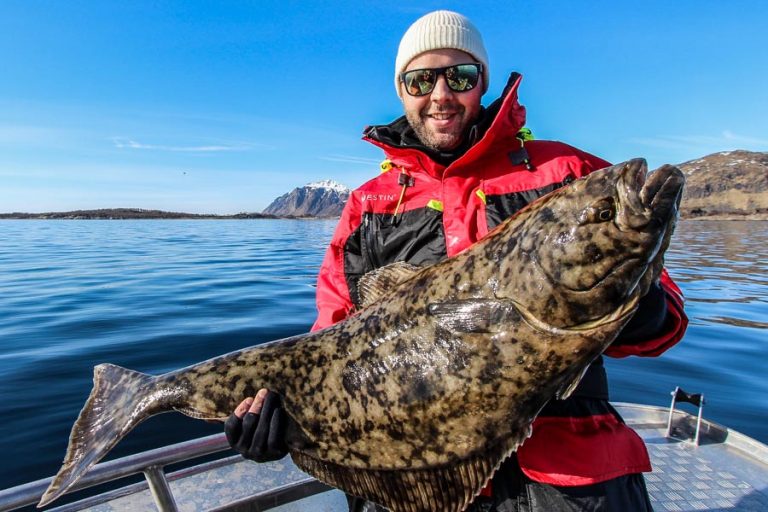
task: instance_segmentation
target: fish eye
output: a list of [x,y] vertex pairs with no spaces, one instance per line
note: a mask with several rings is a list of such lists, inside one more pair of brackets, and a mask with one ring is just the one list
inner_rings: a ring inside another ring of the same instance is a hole
[[579,220],[581,224],[607,222],[613,220],[615,216],[615,203],[613,198],[604,198],[592,204],[581,213]]

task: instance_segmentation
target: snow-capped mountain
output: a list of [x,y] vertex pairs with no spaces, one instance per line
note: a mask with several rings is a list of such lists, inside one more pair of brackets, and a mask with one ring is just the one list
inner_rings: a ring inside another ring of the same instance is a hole
[[339,216],[350,194],[349,188],[337,182],[330,180],[317,181],[295,189],[289,193],[283,195],[273,201],[262,213],[280,216],[303,217],[335,217]]
[[349,189],[344,185],[332,180],[322,180],[322,181],[310,183],[304,186],[307,188],[323,188],[337,191],[341,193],[349,193]]

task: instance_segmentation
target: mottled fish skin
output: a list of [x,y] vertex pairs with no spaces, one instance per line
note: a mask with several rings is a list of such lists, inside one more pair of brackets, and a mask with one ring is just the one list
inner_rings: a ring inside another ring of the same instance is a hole
[[[659,269],[673,228],[683,182],[682,172],[672,167],[661,168],[645,182],[646,161],[635,160],[594,173],[537,201],[458,256],[416,272],[353,316],[327,329],[238,351],[156,378],[108,365],[96,367],[94,390],[73,429],[65,463],[40,504],[56,499],[135,425],[153,414],[174,409],[197,418],[224,420],[242,399],[264,386],[281,394],[295,427],[288,441],[295,461],[313,475],[348,492],[371,499],[395,511],[462,510],[486,483],[495,469],[529,434],[532,421],[549,399],[568,394],[591,361],[609,345],[634,312],[637,300]],[[107,422],[100,413],[108,406],[112,412]]]

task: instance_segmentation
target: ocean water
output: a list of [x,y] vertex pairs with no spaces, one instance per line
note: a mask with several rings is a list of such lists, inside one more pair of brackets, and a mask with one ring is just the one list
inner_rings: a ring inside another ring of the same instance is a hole
[[[261,220],[29,221],[0,221],[0,456],[0,489],[55,474],[63,457],[70,429],[91,388],[92,367],[105,361],[151,374],[167,372],[236,349],[308,331],[314,319],[314,280],[336,221]],[[768,233],[768,222],[731,222],[681,221],[667,256],[667,268],[685,293],[691,324],[683,341],[660,357],[608,360],[612,400],[668,405],[670,392],[677,384],[691,392],[703,392],[706,398],[705,416],[768,443]],[[173,413],[151,418],[127,436],[110,454],[110,458],[221,431],[221,426],[208,424]]]

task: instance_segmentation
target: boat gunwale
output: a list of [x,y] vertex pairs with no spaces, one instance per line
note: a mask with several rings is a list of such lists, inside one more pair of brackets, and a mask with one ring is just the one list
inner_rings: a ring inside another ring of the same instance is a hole
[[[88,471],[68,492],[73,492],[138,474],[153,466],[162,468],[168,465],[179,463],[230,450],[223,432],[169,445],[97,464]],[[698,448],[723,444],[768,469],[768,446],[762,442],[710,420],[702,419],[702,445]],[[214,510],[230,510],[234,507],[255,503],[271,507],[287,503],[331,489],[307,474],[306,478],[259,492],[245,498],[239,498]],[[610,402],[626,419],[627,425],[637,430],[666,429],[669,408],[663,406],[621,402]],[[0,491],[0,512],[4,512],[35,504],[51,482],[53,477],[48,477]],[[58,512],[71,512],[148,490],[149,482],[143,481],[107,491],[47,510]],[[180,469],[164,475],[169,482],[175,481],[245,461],[240,455],[231,455]],[[686,432],[695,427],[696,417],[685,410],[675,409],[675,425]],[[680,438],[670,438],[670,442],[689,442]]]

